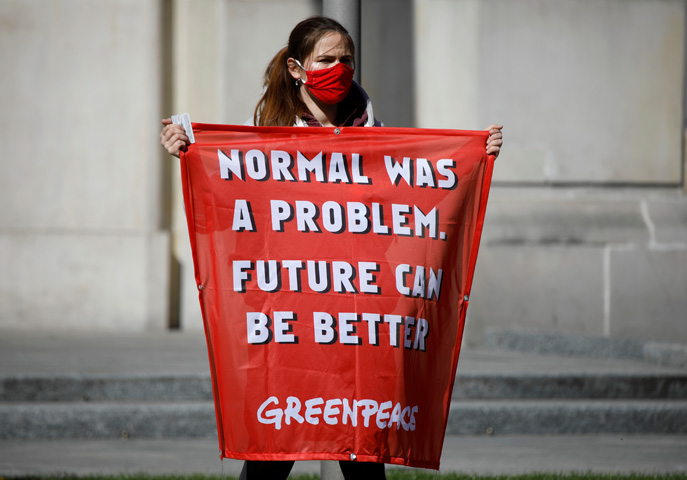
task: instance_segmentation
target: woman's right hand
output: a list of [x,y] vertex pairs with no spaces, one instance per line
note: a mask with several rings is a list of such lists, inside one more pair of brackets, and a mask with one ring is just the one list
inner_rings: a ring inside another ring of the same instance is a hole
[[160,120],[164,126],[160,135],[162,146],[172,155],[178,158],[181,150],[185,151],[190,142],[185,133],[184,129],[181,125],[173,124],[171,118],[168,118]]

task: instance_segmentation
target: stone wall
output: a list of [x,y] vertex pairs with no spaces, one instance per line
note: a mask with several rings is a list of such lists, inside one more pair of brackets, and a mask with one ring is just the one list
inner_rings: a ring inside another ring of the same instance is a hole
[[161,1],[10,1],[0,2],[0,62],[2,69],[0,96],[0,136],[2,143],[0,191],[0,326],[24,328],[130,329],[165,328],[168,320],[169,260],[169,233],[166,227],[163,197],[167,185],[157,135],[162,106],[163,58]]
[[583,0],[419,0],[415,2],[416,40],[417,127],[482,128],[492,122],[503,123],[506,145],[497,163],[466,331],[466,341],[480,344],[485,329],[492,327],[625,338],[687,342],[687,199],[684,194],[685,90],[685,1],[603,1],[590,3]]
[[606,337],[686,342],[687,338],[687,203],[683,194],[675,190],[590,188],[526,188],[500,187],[493,190],[489,202],[466,330],[466,339],[471,343],[480,343],[485,329],[496,328]]
[[[480,129],[495,121],[505,125],[506,146],[497,163],[465,338],[478,344],[489,327],[687,342],[687,198],[685,194],[685,0],[363,0],[361,67],[363,85],[374,99],[377,116],[390,126]],[[117,0],[7,1],[0,3],[0,59],[4,67],[0,87],[2,156],[0,234],[0,327],[100,329],[202,328],[181,199],[178,164],[158,147],[159,117],[187,111],[193,120],[211,123],[242,123],[250,117],[261,91],[263,70],[297,21],[322,9],[317,0]]]

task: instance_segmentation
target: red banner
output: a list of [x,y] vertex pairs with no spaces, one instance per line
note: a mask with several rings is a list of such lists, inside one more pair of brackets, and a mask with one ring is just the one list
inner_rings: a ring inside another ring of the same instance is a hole
[[484,152],[488,132],[389,128],[272,128],[193,124],[196,142],[182,156],[184,199],[211,367],[221,456],[252,460],[352,460],[391,463],[438,469],[494,160]]

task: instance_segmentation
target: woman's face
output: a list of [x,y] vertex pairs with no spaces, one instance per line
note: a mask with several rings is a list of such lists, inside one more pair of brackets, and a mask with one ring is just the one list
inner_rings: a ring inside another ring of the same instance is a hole
[[[303,67],[307,70],[311,71],[324,69],[332,67],[339,63],[342,63],[352,67],[353,65],[353,56],[349,49],[346,48],[342,35],[337,32],[333,32],[325,35],[317,42],[313,51],[303,62]],[[303,76],[303,80],[307,80],[307,75],[301,70]]]

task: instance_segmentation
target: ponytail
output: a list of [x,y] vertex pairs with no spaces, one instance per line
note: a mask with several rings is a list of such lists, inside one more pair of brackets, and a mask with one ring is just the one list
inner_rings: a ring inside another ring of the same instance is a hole
[[254,116],[254,126],[293,126],[296,117],[300,115],[307,110],[299,95],[299,90],[295,80],[289,72],[287,63],[288,55],[287,47],[283,47],[275,56],[268,65],[265,73],[264,84],[265,90],[255,109]]

